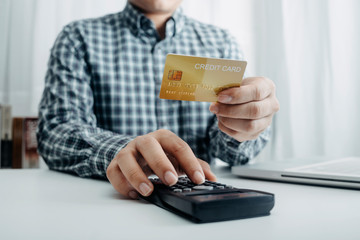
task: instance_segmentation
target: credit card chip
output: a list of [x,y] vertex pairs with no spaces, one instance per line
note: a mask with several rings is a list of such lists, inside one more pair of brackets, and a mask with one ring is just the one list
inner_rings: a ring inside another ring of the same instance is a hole
[[182,71],[178,70],[169,70],[168,76],[168,80],[171,80],[180,81],[182,77]]

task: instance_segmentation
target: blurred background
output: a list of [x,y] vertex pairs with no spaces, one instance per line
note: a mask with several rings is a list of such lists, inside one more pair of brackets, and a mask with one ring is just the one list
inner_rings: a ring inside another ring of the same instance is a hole
[[[182,6],[186,14],[198,20],[228,29],[238,40],[248,62],[248,75],[270,77],[276,84],[281,108],[273,122],[273,139],[258,158],[262,160],[281,160],[287,158],[316,156],[321,155],[340,157],[347,156],[360,156],[360,70],[360,1],[355,0],[184,0]],[[36,116],[38,106],[44,85],[44,80],[49,53],[57,35],[65,25],[74,20],[98,16],[121,11],[126,4],[124,0],[0,0],[0,103],[12,105],[13,116]]]

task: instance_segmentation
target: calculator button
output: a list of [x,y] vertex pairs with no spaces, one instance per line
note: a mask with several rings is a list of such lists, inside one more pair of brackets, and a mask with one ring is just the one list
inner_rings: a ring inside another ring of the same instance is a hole
[[182,192],[182,189],[174,189],[173,192]]
[[198,185],[196,186],[194,186],[193,189],[196,190],[213,190],[213,187],[212,186]]
[[190,188],[184,188],[183,191],[186,192],[191,192],[193,190]]
[[211,181],[206,180],[205,183],[213,185],[211,184],[218,184],[218,183]]
[[217,186],[214,188],[220,189],[224,189],[226,187],[222,186]]

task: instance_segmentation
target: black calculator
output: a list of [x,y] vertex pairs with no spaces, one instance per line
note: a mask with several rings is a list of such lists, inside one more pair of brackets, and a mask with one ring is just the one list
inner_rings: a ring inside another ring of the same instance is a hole
[[152,194],[144,199],[160,207],[170,211],[197,223],[213,222],[263,216],[269,215],[271,210],[274,206],[274,194],[250,189],[241,189],[221,183],[209,181],[206,180],[203,184],[198,185],[193,183],[188,177],[179,177],[178,182],[172,186],[168,186],[162,183],[160,179],[156,177],[149,177],[154,186],[154,190]]

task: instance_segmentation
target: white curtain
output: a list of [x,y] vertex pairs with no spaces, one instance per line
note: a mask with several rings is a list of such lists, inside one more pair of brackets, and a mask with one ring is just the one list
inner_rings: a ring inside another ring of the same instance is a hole
[[[259,158],[265,160],[278,160],[291,157],[304,157],[318,155],[341,156],[355,155],[360,156],[360,144],[357,139],[360,134],[360,95],[360,66],[360,1],[355,0],[201,0],[184,0],[183,7],[186,14],[201,21],[213,24],[227,29],[235,35],[243,49],[248,62],[248,71],[250,75],[262,75],[273,79],[277,86],[277,94],[282,108],[277,114],[273,124],[273,139]],[[36,115],[38,103],[42,92],[49,51],[57,35],[65,24],[77,19],[100,16],[109,13],[120,11],[125,6],[126,0],[0,0],[0,103],[10,103],[13,107],[13,115]]]
[[274,140],[271,148],[273,160],[290,157],[305,157],[317,155],[325,155],[337,157],[353,155],[360,156],[360,144],[359,140],[360,130],[360,96],[358,92],[360,88],[360,69],[357,65],[360,61],[360,1],[354,0],[287,0],[269,1],[264,0],[254,2],[254,17],[256,37],[256,73],[271,77],[277,84],[278,94],[281,104],[281,109],[275,120],[275,129]]
[[66,23],[79,19],[100,16],[106,14],[120,11],[125,6],[126,0],[26,0],[0,0],[0,103],[10,103],[13,107],[13,115],[37,115],[37,104],[39,103],[44,84],[44,78],[50,51],[56,37]]

